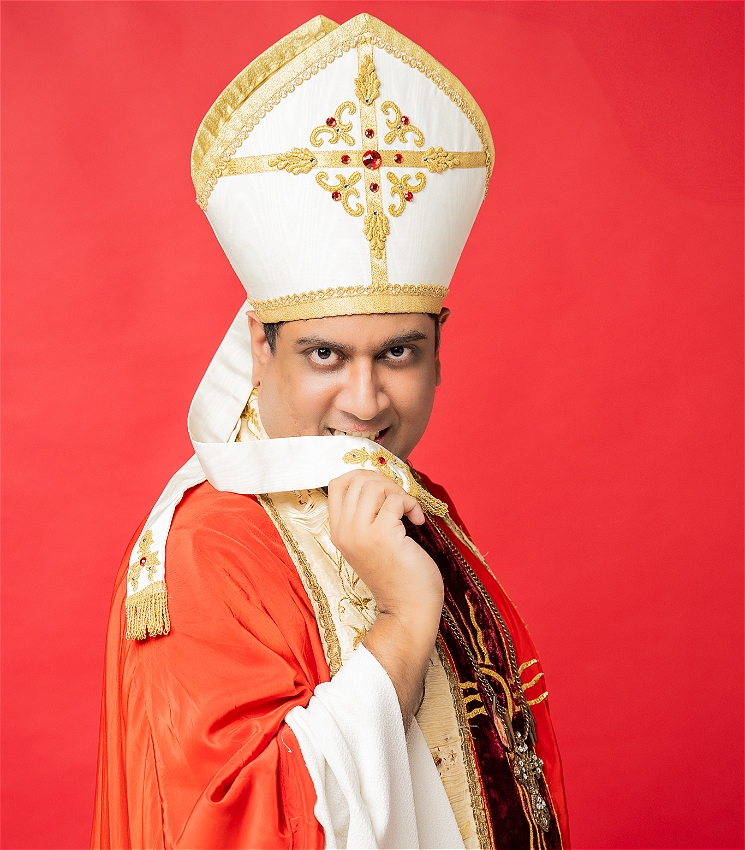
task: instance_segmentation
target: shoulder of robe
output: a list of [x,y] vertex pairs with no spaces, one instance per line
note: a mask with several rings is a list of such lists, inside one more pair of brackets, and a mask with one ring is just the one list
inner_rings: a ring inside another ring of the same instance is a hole
[[270,518],[254,496],[217,491],[206,481],[188,491],[176,509],[166,544],[165,573],[171,629],[170,634],[140,642],[130,641],[138,655],[143,651],[178,655],[187,643],[193,656],[195,639],[205,646],[220,643],[248,646],[248,633],[261,642],[269,654],[296,656],[312,655],[307,635],[315,625],[314,613],[295,566]]
[[254,496],[220,492],[206,482],[188,491],[176,509],[166,545],[166,583],[172,623],[181,608],[197,605],[202,608],[221,603],[235,612],[248,604],[259,607],[270,616],[278,616],[289,605],[311,607],[296,568],[270,518]]
[[[481,564],[479,558],[470,562],[493,600],[497,603],[501,613],[507,619],[509,627],[521,649],[521,657],[535,657],[535,648],[526,624],[504,587],[491,566],[487,567]],[[426,488],[436,497],[445,502],[448,506],[450,515],[453,520],[472,541],[476,544],[462,519],[459,515],[447,491],[441,485],[434,483],[428,476],[416,470]]]
[[[270,518],[254,496],[215,490],[208,481],[188,490],[176,509],[169,534],[167,554],[169,558],[178,558],[178,548],[185,544],[192,546],[200,542],[209,541],[209,547],[228,548],[234,545],[255,553],[263,560],[272,555],[291,565],[291,561],[284,545]],[[206,553],[198,546],[191,554],[198,555]],[[173,560],[166,567],[167,572],[172,566]]]

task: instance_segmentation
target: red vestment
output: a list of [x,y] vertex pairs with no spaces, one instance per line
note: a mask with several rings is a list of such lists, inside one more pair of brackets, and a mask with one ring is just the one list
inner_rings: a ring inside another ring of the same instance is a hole
[[[97,788],[92,843],[93,848],[323,848],[325,835],[314,817],[315,791],[296,740],[283,718],[292,707],[307,705],[317,685],[330,679],[314,613],[293,563],[270,518],[254,497],[217,491],[207,482],[187,491],[175,514],[167,544],[169,609],[172,626],[170,635],[139,641],[125,640],[126,558],[117,577],[107,641]],[[568,846],[565,803],[559,759],[545,701],[534,706],[540,754],[564,846]],[[513,637],[519,660],[536,657],[523,622],[499,585],[461,543],[457,544],[500,609]],[[441,498],[447,495],[432,487]]]

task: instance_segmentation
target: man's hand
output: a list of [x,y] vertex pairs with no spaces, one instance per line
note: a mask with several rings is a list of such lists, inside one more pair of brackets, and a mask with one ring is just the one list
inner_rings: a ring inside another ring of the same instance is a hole
[[425,671],[435,643],[443,602],[443,583],[435,563],[420,546],[407,536],[401,519],[405,514],[414,525],[424,523],[424,515],[417,501],[394,482],[377,472],[356,469],[330,482],[328,490],[331,538],[349,564],[365,583],[375,598],[380,614],[364,640],[365,645],[387,671],[397,691],[405,726],[409,723],[419,696]]

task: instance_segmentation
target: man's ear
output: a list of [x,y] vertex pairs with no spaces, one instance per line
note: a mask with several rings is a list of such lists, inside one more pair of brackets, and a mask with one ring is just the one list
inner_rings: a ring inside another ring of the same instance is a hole
[[252,363],[252,382],[255,387],[260,386],[260,382],[273,355],[267,339],[263,324],[258,319],[254,311],[248,311],[246,315],[248,319],[249,330],[251,337]]
[[[437,320],[439,327],[439,337],[441,342],[441,335],[442,327],[448,319],[451,313],[450,309],[443,307],[438,316]],[[440,345],[438,345],[435,355],[436,381],[436,386],[441,385],[441,364],[439,355]]]

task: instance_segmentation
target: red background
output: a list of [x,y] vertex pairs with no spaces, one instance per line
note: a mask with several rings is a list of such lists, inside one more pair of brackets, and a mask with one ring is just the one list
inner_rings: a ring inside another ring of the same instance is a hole
[[532,630],[547,672],[554,721],[562,748],[574,841],[577,847],[742,847],[741,301],[742,261],[742,5],[738,3],[319,3],[5,3],[3,7],[4,438],[4,847],[62,848],[86,845],[91,818],[105,621],[114,572],[130,536],[172,473],[190,454],[184,419],[192,393],[239,304],[243,293],[194,199],[189,177],[190,146],[199,122],[223,86],[259,52],[319,11],[340,22],[369,10],[424,46],[466,83],[490,120],[496,143],[496,165],[488,198],[454,280],[444,344],[444,381],[431,427],[415,458],[420,467],[445,484]]

